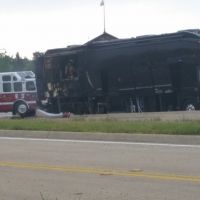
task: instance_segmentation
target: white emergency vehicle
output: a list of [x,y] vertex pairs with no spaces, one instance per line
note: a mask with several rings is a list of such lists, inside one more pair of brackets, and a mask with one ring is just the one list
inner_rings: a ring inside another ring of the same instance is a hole
[[36,83],[35,74],[31,71],[23,71],[19,72],[8,72],[0,73],[0,112],[13,112],[13,114],[19,114],[20,116],[24,116],[29,113],[35,113],[37,102],[37,94]]

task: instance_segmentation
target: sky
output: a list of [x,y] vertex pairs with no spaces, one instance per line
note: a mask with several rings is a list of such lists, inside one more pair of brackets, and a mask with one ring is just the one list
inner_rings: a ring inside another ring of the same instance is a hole
[[[31,59],[34,52],[44,52],[49,49],[65,47],[69,45],[83,44],[103,33],[103,6],[100,6],[101,0],[0,0],[0,53],[6,51],[7,55],[15,57],[16,53],[19,52],[20,56]],[[104,0],[106,23],[106,32],[107,32],[119,38],[129,38],[143,35],[168,33],[188,29],[196,29],[200,28],[200,0],[194,0],[186,1],[180,0]]]

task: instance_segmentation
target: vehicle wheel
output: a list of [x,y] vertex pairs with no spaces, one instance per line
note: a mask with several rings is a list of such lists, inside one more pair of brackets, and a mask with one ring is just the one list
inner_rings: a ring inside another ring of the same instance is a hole
[[15,109],[15,113],[19,114],[21,117],[25,117],[26,114],[28,110],[28,108],[26,104],[22,102],[20,102],[16,104]]
[[185,105],[185,110],[188,111],[192,111],[196,110],[195,107],[195,105],[191,103],[189,103]]

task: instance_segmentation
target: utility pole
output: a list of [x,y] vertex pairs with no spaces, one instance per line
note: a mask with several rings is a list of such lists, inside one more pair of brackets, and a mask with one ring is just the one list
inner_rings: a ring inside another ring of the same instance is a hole
[[102,0],[100,4],[100,6],[103,6],[103,14],[104,28],[104,34],[106,31],[106,25],[105,12],[105,4],[104,0]]

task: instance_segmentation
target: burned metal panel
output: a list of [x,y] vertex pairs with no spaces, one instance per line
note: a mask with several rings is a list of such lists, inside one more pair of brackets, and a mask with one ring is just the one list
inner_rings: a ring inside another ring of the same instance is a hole
[[45,81],[44,64],[44,55],[41,53],[35,53],[34,56],[34,62],[35,68],[36,80],[38,81],[36,81],[38,96],[39,99],[43,99],[44,98],[44,94],[46,90]]
[[[165,68],[167,60],[170,56],[174,58],[173,62],[177,62],[181,57],[184,49],[194,49],[199,48],[198,41],[196,37],[194,38],[192,37],[187,40],[184,34],[177,34],[169,37],[165,36],[160,38],[158,37],[153,39],[143,40],[138,40],[134,39],[121,41],[110,43],[92,45],[88,47],[90,58],[90,65],[87,66],[91,68],[89,71],[95,71],[96,69],[96,74],[100,74],[101,70],[105,70],[110,71],[112,68],[116,70],[118,68],[115,62],[120,60],[124,60],[125,65],[120,66],[121,70],[121,73],[123,73],[123,69],[130,65],[125,63],[135,60],[143,61],[145,64],[137,64],[135,71],[140,71],[142,67],[148,65],[149,62],[155,63],[154,70],[157,74],[155,74],[155,83],[157,82],[163,85],[165,82],[169,82],[169,69]],[[145,84],[145,68],[144,70],[144,75],[139,75],[139,77],[143,77],[141,84]],[[166,74],[166,76],[162,78],[161,77],[162,74]],[[110,75],[111,79],[114,77]],[[95,77],[94,82],[97,80]],[[124,71],[128,72],[128,70],[124,70]],[[139,81],[137,81],[139,85]]]
[[89,45],[88,46],[88,51],[92,58],[91,57],[91,62],[97,62],[101,62],[101,60],[105,60],[115,58],[119,56],[126,56],[131,55],[131,56],[143,54],[152,52],[157,52],[169,50],[169,51],[173,49],[173,50],[185,48],[193,48],[197,47],[198,49],[198,43],[192,43],[194,42],[196,38],[190,38],[188,39],[182,36],[185,36],[181,34],[175,34],[173,35],[160,37],[156,37],[145,39],[136,39],[118,40],[114,42],[97,43]]
[[83,59],[83,49],[78,48],[77,51],[75,47],[71,48],[63,49],[61,51],[57,50],[53,51],[53,50],[47,52],[45,56],[46,63],[45,68],[47,87],[48,85],[48,92],[51,92],[53,96],[58,96],[58,94],[63,97],[70,97],[68,98],[80,97],[84,92],[83,88],[84,88],[85,77],[83,71],[83,70],[85,63]]

